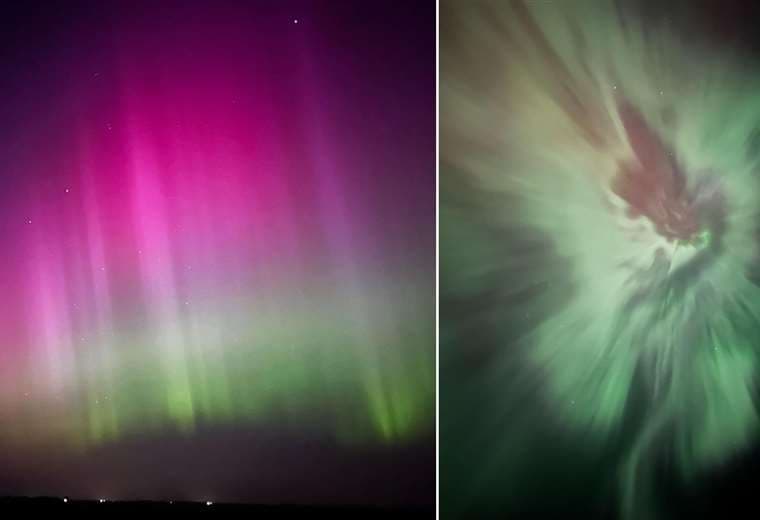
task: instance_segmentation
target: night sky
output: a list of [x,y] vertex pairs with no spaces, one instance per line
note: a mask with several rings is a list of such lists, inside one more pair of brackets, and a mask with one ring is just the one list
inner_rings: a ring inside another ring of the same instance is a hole
[[435,479],[435,6],[433,2],[65,2],[3,7],[0,16],[0,237],[3,247],[0,268],[0,495],[65,495],[86,499],[211,500],[217,502],[408,505],[433,503]]

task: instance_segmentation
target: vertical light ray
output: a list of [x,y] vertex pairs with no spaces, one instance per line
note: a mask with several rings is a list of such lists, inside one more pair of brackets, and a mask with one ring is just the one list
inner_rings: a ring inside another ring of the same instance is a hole
[[[29,432],[27,443],[54,443],[62,449],[90,450],[145,436],[202,435],[212,429],[297,430],[352,446],[416,441],[432,432],[434,361],[431,268],[405,249],[405,228],[392,237],[386,221],[404,223],[416,198],[389,202],[383,198],[384,175],[395,180],[420,176],[411,152],[399,153],[398,167],[362,184],[356,169],[375,162],[374,149],[364,134],[350,135],[340,128],[344,108],[335,109],[331,93],[342,81],[340,71],[322,71],[317,58],[303,75],[282,68],[283,61],[305,52],[290,40],[277,55],[251,44],[250,21],[211,24],[196,16],[179,16],[170,36],[151,27],[152,18],[115,23],[112,45],[97,49],[93,57],[72,63],[53,100],[50,127],[42,138],[50,152],[20,159],[18,168],[41,173],[30,174],[28,216],[12,229],[26,249],[6,262],[23,274],[12,292],[23,296],[24,309],[11,379],[0,384],[15,390],[12,399],[0,394],[0,419],[26,414],[14,432]],[[312,34],[309,53],[322,56],[328,45]],[[362,93],[346,92],[346,106],[364,102]],[[409,229],[425,228],[410,216]]]
[[66,278],[62,270],[63,263],[60,254],[55,248],[55,244],[45,244],[38,240],[35,245],[34,260],[30,274],[30,287],[34,296],[30,314],[35,316],[35,324],[30,335],[33,343],[42,349],[45,371],[44,379],[47,383],[47,395],[60,395],[66,384],[68,354],[71,350],[71,335],[66,296]]
[[166,212],[160,181],[157,175],[157,168],[151,156],[151,147],[138,129],[131,129],[130,149],[132,162],[130,166],[134,198],[133,203],[139,260],[144,289],[147,296],[151,339],[160,352],[163,369],[167,379],[166,404],[169,416],[182,428],[192,428],[194,423],[194,412],[188,377],[184,338],[179,325],[179,305],[175,287],[172,251],[168,227],[172,224]]

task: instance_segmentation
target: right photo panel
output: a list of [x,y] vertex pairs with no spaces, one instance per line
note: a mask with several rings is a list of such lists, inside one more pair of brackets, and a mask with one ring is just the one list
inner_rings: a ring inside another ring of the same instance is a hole
[[760,362],[760,36],[756,30],[760,7],[739,2],[691,1],[440,1],[440,175],[439,192],[440,318],[440,518],[567,518],[606,519],[735,518],[738,511],[756,506],[757,470],[760,466],[760,422],[757,386]]

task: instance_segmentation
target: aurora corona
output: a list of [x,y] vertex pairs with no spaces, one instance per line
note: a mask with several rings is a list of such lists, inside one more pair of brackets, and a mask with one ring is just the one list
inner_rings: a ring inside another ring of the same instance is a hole
[[[659,508],[653,480],[656,466],[671,460],[679,479],[686,483],[747,449],[758,434],[758,415],[753,403],[760,335],[760,290],[757,285],[760,178],[756,137],[760,123],[759,77],[748,76],[746,59],[678,36],[666,21],[648,21],[634,6],[611,2],[498,2],[464,6],[451,2],[442,15],[441,72],[441,318],[442,454],[443,479],[458,488],[456,498],[445,482],[441,493],[450,511],[463,512],[483,501],[520,503],[520,474],[537,473],[541,438],[551,439],[598,469],[598,491],[618,496],[620,513],[627,518],[652,518]],[[475,424],[474,413],[488,416],[473,433],[460,423]],[[474,470],[469,480],[456,477],[469,462]],[[480,403],[479,412],[464,411],[471,399]],[[602,486],[615,481],[614,491]]]

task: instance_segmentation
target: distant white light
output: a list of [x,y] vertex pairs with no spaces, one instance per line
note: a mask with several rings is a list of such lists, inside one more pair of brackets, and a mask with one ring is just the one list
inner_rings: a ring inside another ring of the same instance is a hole
[[65,193],[69,193],[70,191],[69,187],[68,189],[67,187],[65,190]]
[[298,24],[298,19],[294,19],[294,24]]
[[29,218],[27,221],[28,224],[31,224],[32,222],[31,218],[30,220]]
[[210,501],[206,501],[206,505],[209,506],[210,506],[214,503]]
[[99,498],[99,503],[104,503],[106,500],[102,498],[100,500]]
[[64,503],[67,503],[68,502],[68,498],[66,497],[64,497],[63,500]]

